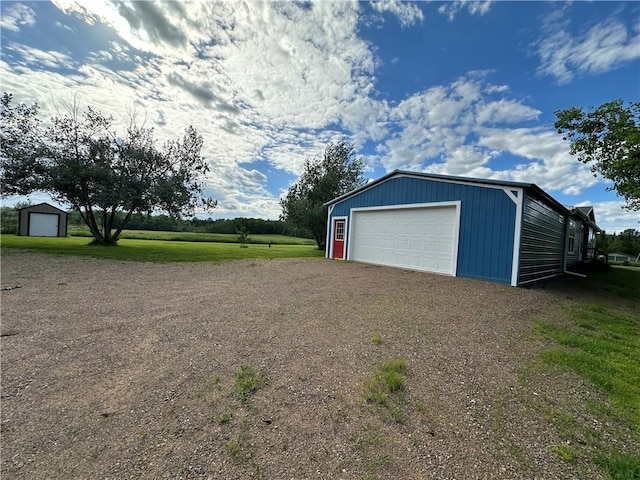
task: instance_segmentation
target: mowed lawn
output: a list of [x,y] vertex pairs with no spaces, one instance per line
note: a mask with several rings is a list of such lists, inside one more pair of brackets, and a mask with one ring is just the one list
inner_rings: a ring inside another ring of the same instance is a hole
[[[237,234],[208,233],[188,232],[159,231],[141,230],[132,230],[126,229],[121,232],[120,239],[127,239],[162,240],[170,241],[205,242],[239,243]],[[267,244],[304,245],[315,245],[315,241],[311,239],[275,234],[253,234],[249,233],[249,238],[246,243],[251,244]],[[69,227],[69,235],[75,237],[85,237],[92,238],[89,230],[85,227]]]
[[[53,238],[49,237],[30,237],[2,234],[1,239],[1,248],[17,248],[51,254],[85,256],[125,261],[156,262],[216,262],[228,260],[260,258],[323,257],[324,252],[309,244],[288,244],[274,243],[270,246],[266,244],[250,244],[244,248],[238,243],[228,243],[196,241],[152,240],[122,238],[115,247],[109,246],[91,245],[86,237]],[[151,232],[158,234],[167,232]]]

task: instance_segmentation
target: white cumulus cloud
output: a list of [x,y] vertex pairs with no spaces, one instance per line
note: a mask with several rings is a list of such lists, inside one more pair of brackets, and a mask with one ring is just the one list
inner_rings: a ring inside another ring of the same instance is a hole
[[0,17],[0,28],[16,32],[20,31],[21,27],[32,27],[36,21],[36,16],[33,10],[28,6],[21,3],[15,3],[5,9]]
[[438,12],[448,16],[449,20],[453,20],[455,17],[461,10],[466,9],[471,15],[484,15],[489,11],[493,2],[492,0],[457,0],[445,2],[438,8]]
[[544,33],[544,37],[537,43],[536,53],[540,60],[538,70],[539,74],[552,76],[561,84],[565,84],[571,81],[577,73],[593,75],[611,70],[633,60],[640,58],[640,21],[636,20],[630,29],[619,20],[608,19],[575,36],[568,32],[569,23],[551,23]]
[[402,27],[408,27],[423,21],[424,17],[423,12],[417,4],[405,1],[392,0],[371,1],[371,5],[373,9],[381,13],[387,12],[396,15]]

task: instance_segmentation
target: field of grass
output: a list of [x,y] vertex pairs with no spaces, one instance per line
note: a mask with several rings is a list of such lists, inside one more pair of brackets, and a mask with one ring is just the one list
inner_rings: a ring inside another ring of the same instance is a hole
[[[119,238],[126,239],[159,240],[169,241],[200,242],[240,243],[236,234],[199,233],[191,232],[149,231],[145,230],[123,230]],[[269,244],[267,243],[286,245],[315,245],[314,240],[303,238],[272,234],[258,234],[254,235],[250,233],[248,244]],[[85,227],[69,227],[69,235],[73,237],[85,237],[92,238],[89,230]]]
[[54,238],[50,237],[28,237],[3,234],[0,239],[2,248],[16,248],[45,253],[60,255],[90,256],[96,258],[102,258],[125,261],[158,262],[194,262],[211,261],[215,262],[227,260],[257,258],[322,257],[325,253],[317,249],[315,245],[287,244],[274,244],[270,247],[265,244],[256,244],[243,248],[237,243],[171,241],[163,240],[121,239],[117,246],[89,245],[90,238],[80,237]]
[[640,268],[640,262],[633,261],[631,262],[609,262],[609,265],[614,266],[622,266],[636,268]]
[[635,300],[640,299],[640,269],[633,267],[617,265],[612,265],[610,272],[605,272],[589,273],[588,278],[589,284],[593,291],[594,295],[603,296],[608,295],[622,299]]
[[[640,442],[640,293],[640,270],[631,268],[615,267],[610,271],[590,275],[589,283],[600,288],[593,290],[592,303],[581,302],[569,308],[566,317],[561,321],[548,319],[537,323],[536,330],[554,341],[555,346],[540,353],[547,365],[558,367],[572,371],[590,382],[610,400],[607,404],[591,404],[591,413],[603,424],[612,426],[614,432],[630,431],[636,442]],[[564,419],[557,424],[564,435],[571,440],[583,439],[573,443],[573,447],[563,446],[564,450],[558,452],[570,461],[581,456],[589,457],[604,470],[608,478],[619,480],[640,480],[640,454],[636,452],[620,452],[609,439],[603,441],[600,434],[592,429],[592,425],[582,424],[566,412],[556,412],[552,417]],[[624,301],[612,302],[611,297]]]

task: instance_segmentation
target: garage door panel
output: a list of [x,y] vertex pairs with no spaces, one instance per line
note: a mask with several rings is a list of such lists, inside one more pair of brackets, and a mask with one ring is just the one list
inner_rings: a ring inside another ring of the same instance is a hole
[[455,252],[457,225],[456,206],[358,211],[353,213],[351,236],[350,258],[356,261],[409,268],[440,273],[455,275]]
[[55,214],[35,213],[29,213],[29,236],[48,237],[57,237],[58,235],[59,215]]

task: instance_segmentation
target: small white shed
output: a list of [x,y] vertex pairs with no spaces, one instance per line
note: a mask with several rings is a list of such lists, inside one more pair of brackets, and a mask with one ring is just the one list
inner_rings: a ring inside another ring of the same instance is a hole
[[66,237],[67,233],[68,216],[67,212],[47,203],[40,203],[40,204],[24,207],[18,210],[18,230],[17,234],[21,236],[56,237]]

